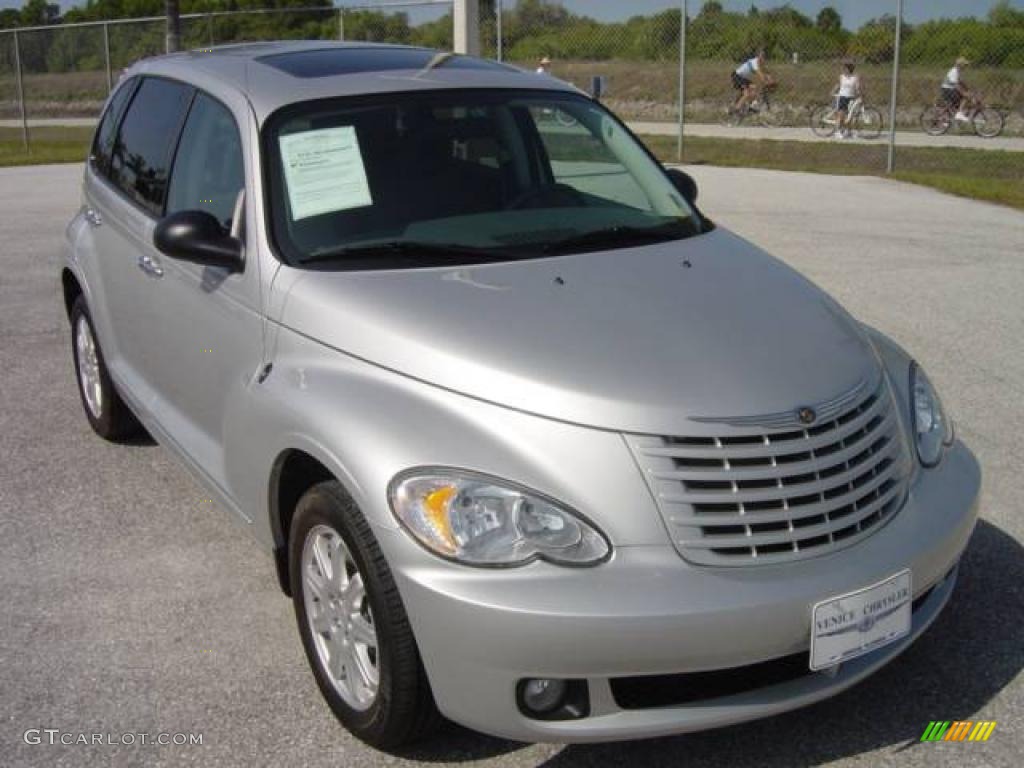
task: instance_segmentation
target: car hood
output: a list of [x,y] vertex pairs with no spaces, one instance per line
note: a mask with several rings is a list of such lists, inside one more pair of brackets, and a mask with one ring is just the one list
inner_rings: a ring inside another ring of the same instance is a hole
[[416,379],[497,404],[568,422],[627,432],[686,435],[698,419],[771,414],[828,401],[875,376],[879,364],[859,324],[816,286],[777,260],[728,231],[719,229],[699,237],[627,249],[467,267],[359,272],[289,271],[293,278],[274,282],[285,293],[276,313],[280,324],[343,352]]

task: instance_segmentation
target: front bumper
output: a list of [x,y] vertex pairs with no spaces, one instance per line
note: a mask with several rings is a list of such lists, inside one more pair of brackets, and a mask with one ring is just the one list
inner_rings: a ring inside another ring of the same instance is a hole
[[[880,668],[912,643],[938,615],[954,589],[957,563],[975,526],[981,473],[971,451],[957,442],[937,469],[920,471],[903,507],[887,525],[857,546],[817,558],[780,565],[732,568],[695,567],[682,560],[670,546],[619,547],[610,562],[591,569],[561,568],[538,562],[524,568],[483,570],[454,565],[430,556],[400,531],[379,531],[413,627],[437,704],[446,717],[477,730],[522,741],[581,742],[651,737],[721,726],[775,714],[832,696]],[[647,709],[622,709],[612,694],[610,679],[729,669],[805,652],[809,645],[811,607],[818,601],[876,582],[906,567],[911,568],[915,599],[932,590],[916,607],[909,637],[842,665],[836,674],[810,673],[790,681],[721,698]],[[587,679],[591,714],[578,720],[543,721],[521,714],[514,699],[518,681],[532,677]]]

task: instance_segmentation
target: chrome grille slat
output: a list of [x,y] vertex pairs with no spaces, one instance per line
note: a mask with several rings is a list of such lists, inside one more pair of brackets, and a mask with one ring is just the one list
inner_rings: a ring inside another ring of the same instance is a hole
[[680,554],[693,563],[715,565],[748,565],[781,562],[820,555],[854,544],[884,525],[903,505],[911,461],[889,385],[882,379],[837,398],[816,424],[798,427],[784,414],[724,419],[716,426],[712,420],[700,419],[704,431],[681,437],[627,437]]
[[[700,481],[717,479],[725,468],[730,469],[729,478],[736,481],[781,478],[814,472],[821,467],[823,459],[836,463],[841,463],[853,458],[864,450],[864,445],[859,442],[819,457],[812,452],[811,458],[800,461],[778,463],[778,457],[767,456],[765,465],[739,469],[734,466],[725,467],[723,463],[716,467],[696,467],[683,469],[657,470],[652,472],[653,476],[661,480]],[[886,430],[893,426],[895,415],[891,414],[872,431],[870,435],[883,435]]]
[[861,464],[826,479],[819,479],[814,482],[791,485],[774,485],[770,488],[755,490],[684,491],[680,494],[658,494],[664,501],[693,504],[719,504],[723,503],[746,504],[832,492],[866,475],[870,475],[876,466],[887,458],[895,460],[899,453],[899,446],[890,443],[882,453],[876,454],[879,460],[870,464]]
[[[888,410],[879,399],[864,412],[851,421],[841,425],[836,429],[809,436],[785,440],[772,440],[769,434],[764,435],[770,439],[747,445],[728,445],[728,443],[705,445],[691,445],[684,443],[673,443],[670,438],[660,445],[642,447],[640,451],[643,456],[685,459],[686,458],[719,458],[728,459],[760,457],[767,455],[781,455],[819,449],[830,444],[847,438],[869,423],[874,417]],[[807,430],[786,430],[778,434],[785,435],[808,432]]]
[[[844,516],[835,521],[831,520],[812,526],[808,526],[798,529],[801,538],[813,538],[820,535],[827,535],[835,530],[857,525],[863,520],[874,514],[888,503],[893,502],[897,494],[897,490],[894,486],[884,496],[874,500],[861,509]],[[751,533],[744,535],[743,546],[754,546],[793,542],[794,529],[790,529],[761,533]],[[681,546],[706,549],[735,546],[739,543],[735,535],[716,535],[712,533],[702,538],[678,541]],[[747,523],[748,528],[765,522],[751,518]]]
[[[672,515],[669,519],[674,526],[704,527],[710,529],[720,526],[737,525],[753,525],[769,523],[790,522],[799,523],[815,517],[826,516],[831,512],[842,509],[844,505],[837,506],[832,500],[809,505],[767,512],[749,512],[740,516],[735,513],[704,513]],[[884,498],[891,498],[903,491],[897,482],[892,488],[885,492]],[[855,499],[859,499],[863,495],[853,494]],[[875,489],[871,488],[865,494]]]

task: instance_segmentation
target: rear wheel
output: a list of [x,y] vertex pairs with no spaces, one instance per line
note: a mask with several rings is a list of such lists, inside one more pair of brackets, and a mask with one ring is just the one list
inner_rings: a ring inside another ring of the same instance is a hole
[[837,131],[838,120],[836,112],[830,105],[820,105],[811,112],[810,119],[810,127],[813,133],[822,138],[829,138]]
[[367,521],[336,480],[315,485],[300,499],[292,522],[289,543],[289,575],[300,636],[319,688],[339,720],[356,737],[380,749],[393,749],[429,734],[440,720],[404,607],[387,563]]
[[864,107],[856,119],[855,132],[859,138],[868,139],[875,139],[880,135],[883,127],[883,119],[882,114],[878,109],[871,107]]
[[920,124],[922,128],[927,134],[935,136],[943,135],[950,129],[952,117],[949,111],[941,107],[935,106],[931,106],[924,110],[920,118]]
[[984,108],[977,111],[972,120],[974,129],[978,136],[986,138],[993,138],[999,136],[1002,132],[1004,125],[1004,118],[1001,112],[992,108]]
[[132,435],[140,430],[140,425],[115,388],[108,371],[84,297],[79,296],[73,304],[71,313],[72,349],[77,383],[85,413],[92,429],[104,439],[115,441]]

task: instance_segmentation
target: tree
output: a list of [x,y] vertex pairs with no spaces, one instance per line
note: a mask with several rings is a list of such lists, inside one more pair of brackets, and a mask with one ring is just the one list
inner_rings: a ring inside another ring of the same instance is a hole
[[1024,12],[1011,7],[1009,0],[1001,0],[989,11],[988,18],[989,22],[992,26],[1006,29],[1024,29]]
[[701,16],[721,16],[724,12],[723,4],[717,0],[707,0],[702,7],[699,14]]
[[0,29],[6,29],[20,26],[20,14],[18,10],[13,8],[7,8],[3,9],[0,9]]
[[27,0],[20,12],[20,20],[21,26],[39,26],[58,23],[60,19],[60,5],[47,3],[46,0]]
[[818,13],[816,20],[816,27],[821,31],[827,33],[838,33],[842,28],[842,19],[838,11],[831,6],[827,6]]

